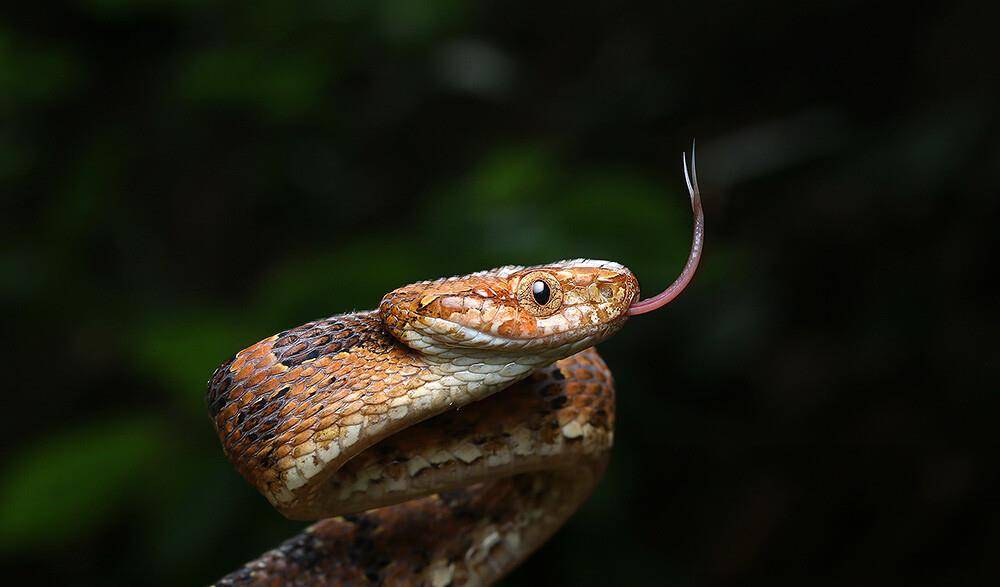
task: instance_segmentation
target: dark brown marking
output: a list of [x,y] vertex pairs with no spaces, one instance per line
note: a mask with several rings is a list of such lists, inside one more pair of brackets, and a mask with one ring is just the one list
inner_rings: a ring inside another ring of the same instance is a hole
[[228,401],[227,393],[232,385],[233,380],[229,370],[236,358],[234,354],[232,357],[220,365],[213,374],[209,382],[208,390],[206,396],[209,412],[213,419],[215,418]]

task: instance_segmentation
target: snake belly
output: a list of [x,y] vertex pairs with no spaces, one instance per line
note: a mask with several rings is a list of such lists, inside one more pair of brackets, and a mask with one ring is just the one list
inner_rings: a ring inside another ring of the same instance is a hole
[[[613,439],[614,393],[611,373],[592,345],[619,330],[639,289],[628,270],[614,263],[577,260],[541,267],[509,267],[464,277],[414,284],[388,294],[376,311],[335,316],[274,335],[236,354],[214,372],[207,395],[209,410],[229,461],[283,514],[293,519],[322,521],[218,581],[217,585],[482,585],[495,583],[549,538],[591,493],[606,465]],[[539,283],[540,273],[561,296],[554,310],[524,305],[523,283]]]

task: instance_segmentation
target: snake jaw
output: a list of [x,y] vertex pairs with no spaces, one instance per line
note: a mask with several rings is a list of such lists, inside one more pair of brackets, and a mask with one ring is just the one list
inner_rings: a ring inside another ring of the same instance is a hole
[[583,326],[566,333],[559,333],[528,339],[515,339],[496,336],[459,324],[437,318],[420,318],[415,326],[404,333],[403,342],[431,357],[442,356],[449,361],[456,353],[471,357],[483,355],[507,356],[527,364],[547,364],[603,341],[618,331],[624,323],[626,318],[624,314],[609,322]]

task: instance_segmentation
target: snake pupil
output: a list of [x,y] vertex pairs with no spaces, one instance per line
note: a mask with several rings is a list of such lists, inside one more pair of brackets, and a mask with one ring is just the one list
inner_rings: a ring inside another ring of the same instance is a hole
[[532,286],[532,294],[535,302],[540,305],[544,305],[550,300],[550,289],[548,284],[542,280],[536,280]]

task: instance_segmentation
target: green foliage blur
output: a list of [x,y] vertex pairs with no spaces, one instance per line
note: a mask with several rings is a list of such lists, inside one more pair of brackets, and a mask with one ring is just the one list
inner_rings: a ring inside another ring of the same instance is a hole
[[443,0],[256,2],[82,0],[0,8],[0,188],[4,232],[0,260],[7,379],[0,479],[0,560],[11,585],[207,584],[302,528],[282,518],[225,462],[204,405],[205,384],[216,365],[250,343],[310,319],[375,306],[385,292],[409,282],[500,266],[579,257],[614,259],[634,269],[648,294],[671,282],[686,256],[691,226],[679,156],[696,136],[708,227],[707,255],[693,286],[668,309],[637,319],[601,348],[617,377],[620,409],[613,462],[597,493],[555,538],[506,581],[505,585],[908,584],[991,584],[1000,578],[997,444],[997,231],[1000,157],[997,8],[988,2],[936,3],[901,10],[890,3],[634,3],[627,7]]

